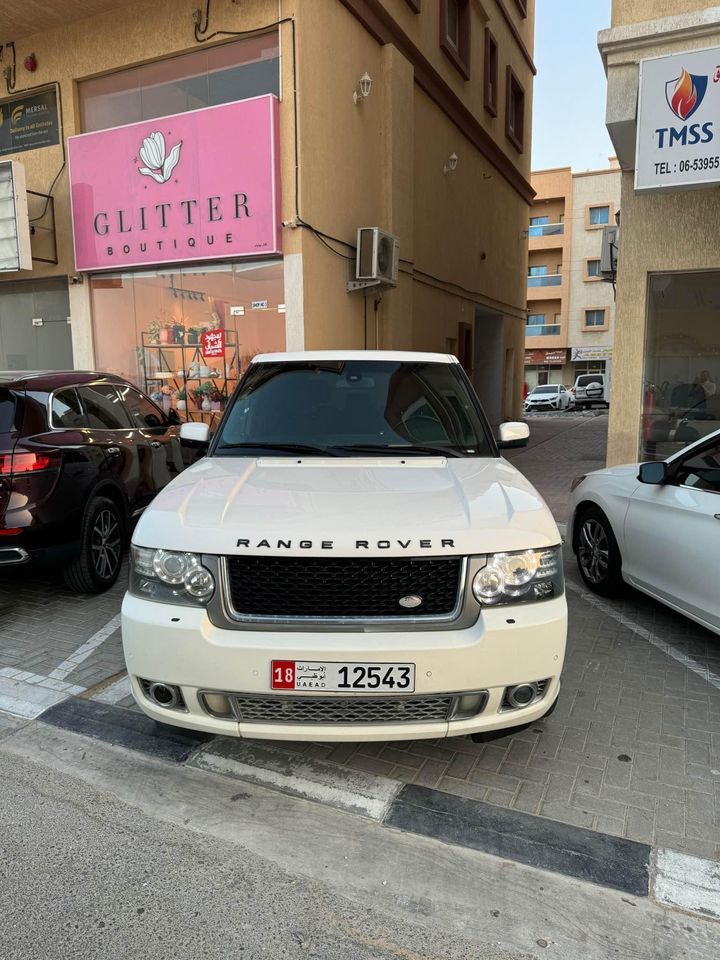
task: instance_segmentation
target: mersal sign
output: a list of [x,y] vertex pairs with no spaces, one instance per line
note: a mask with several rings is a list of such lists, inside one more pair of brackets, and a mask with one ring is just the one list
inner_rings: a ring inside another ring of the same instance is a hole
[[226,259],[230,257],[263,256],[280,252],[279,170],[277,148],[278,100],[270,95],[72,137],[68,141],[76,269],[87,271],[192,260]]

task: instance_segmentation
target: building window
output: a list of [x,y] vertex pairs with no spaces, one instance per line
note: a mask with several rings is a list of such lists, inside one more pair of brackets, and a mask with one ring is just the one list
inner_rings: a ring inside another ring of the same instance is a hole
[[78,94],[83,132],[115,127],[272,93],[279,95],[279,41],[277,31],[259,35],[128,68],[78,83]]
[[529,266],[529,276],[532,277],[543,276],[547,275],[547,265],[540,265],[536,266]]
[[506,75],[506,135],[518,152],[524,152],[524,131],[525,97],[524,89],[511,67],[508,65]]
[[468,323],[460,322],[458,325],[458,348],[457,357],[461,365],[466,372],[471,372],[473,364],[473,343],[472,326]]
[[585,311],[585,328],[587,329],[592,328],[605,327],[606,323],[605,314],[605,309],[591,309]]
[[439,27],[440,47],[466,80],[470,79],[470,0],[440,0],[440,23]]
[[588,218],[590,226],[601,226],[608,225],[610,220],[610,207],[606,205],[601,206],[591,206],[589,209]]
[[600,269],[601,261],[598,259],[590,259],[586,261],[587,267],[587,272],[586,279],[601,279],[601,274]]
[[490,29],[486,26],[485,33],[484,91],[484,108],[493,117],[497,117],[498,89],[498,45]]
[[549,223],[549,216],[535,216],[530,218],[530,225],[532,226],[545,225]]

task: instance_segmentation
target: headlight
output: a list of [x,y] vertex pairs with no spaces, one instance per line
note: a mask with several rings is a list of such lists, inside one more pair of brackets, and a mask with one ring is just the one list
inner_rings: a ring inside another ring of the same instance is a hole
[[481,605],[490,605],[522,603],[550,599],[563,595],[564,587],[560,546],[547,549],[488,555],[485,566],[475,575],[472,584],[473,595]]
[[201,556],[193,553],[141,547],[131,545],[131,565],[129,591],[132,595],[160,602],[194,606],[206,604],[212,596],[215,588],[215,582],[212,573],[202,565]]

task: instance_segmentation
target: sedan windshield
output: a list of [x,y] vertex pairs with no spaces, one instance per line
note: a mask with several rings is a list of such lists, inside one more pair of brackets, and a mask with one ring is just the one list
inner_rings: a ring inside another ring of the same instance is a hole
[[314,455],[337,456],[399,454],[464,456],[495,456],[488,428],[473,399],[470,386],[455,363],[374,360],[326,360],[253,364],[239,387],[211,451],[212,455],[268,454],[285,456]]

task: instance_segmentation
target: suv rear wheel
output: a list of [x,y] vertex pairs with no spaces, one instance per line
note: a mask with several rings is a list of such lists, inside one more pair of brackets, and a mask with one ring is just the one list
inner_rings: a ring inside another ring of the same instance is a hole
[[99,496],[92,499],[86,509],[81,529],[79,554],[65,570],[63,575],[66,585],[75,592],[84,593],[100,593],[110,588],[116,581],[122,564],[125,536],[123,518],[116,504],[108,498]]

